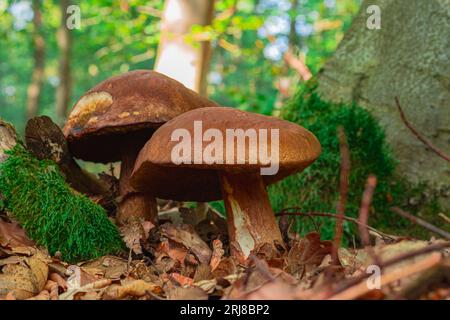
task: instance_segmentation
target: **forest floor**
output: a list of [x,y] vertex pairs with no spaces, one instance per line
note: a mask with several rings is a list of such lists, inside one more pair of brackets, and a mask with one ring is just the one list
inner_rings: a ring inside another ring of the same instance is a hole
[[377,299],[450,299],[450,242],[436,239],[422,241],[388,235],[371,228],[361,228],[375,243],[364,248],[337,248],[333,241],[321,241],[319,233],[311,233],[302,238],[288,231],[289,219],[286,215],[280,219],[280,224],[287,247],[283,252],[264,246],[258,249],[244,263],[240,263],[230,256],[225,219],[212,209],[208,211],[206,219],[194,224],[190,220],[190,209],[169,206],[159,214],[160,225],[156,227],[149,222],[135,219],[120,229],[129,251],[117,256],[105,256],[98,259],[72,264],[61,261],[58,256],[50,257],[46,250],[38,247],[29,239],[21,228],[4,214],[0,216],[0,266],[4,270],[0,277],[0,295],[7,299],[57,300],[184,299]]

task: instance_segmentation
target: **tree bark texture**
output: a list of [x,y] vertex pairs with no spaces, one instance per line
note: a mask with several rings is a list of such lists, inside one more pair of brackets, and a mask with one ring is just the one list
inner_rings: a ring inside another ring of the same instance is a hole
[[[443,0],[364,0],[361,8],[334,55],[325,65],[318,75],[319,85],[319,92],[323,98],[336,102],[356,102],[375,116],[386,130],[387,138],[399,162],[399,172],[412,182],[429,181],[445,208],[450,208],[450,167],[448,163],[433,154],[408,129],[402,121],[394,99],[398,96],[407,117],[421,133],[437,147],[444,151],[450,150],[450,48],[450,2]],[[367,20],[374,14],[368,7],[376,4],[380,10],[380,29],[368,28]]]

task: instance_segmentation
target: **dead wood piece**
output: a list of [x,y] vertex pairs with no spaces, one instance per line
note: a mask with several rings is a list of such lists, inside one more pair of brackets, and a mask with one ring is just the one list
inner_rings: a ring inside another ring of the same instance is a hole
[[41,116],[32,118],[28,121],[25,132],[25,140],[28,150],[32,152],[38,159],[49,159],[55,161],[64,175],[68,183],[77,191],[90,195],[102,195],[107,197],[111,197],[108,187],[94,176],[81,169],[79,165],[74,160],[70,152],[66,141],[64,135],[59,127],[48,116]]
[[4,161],[6,158],[5,152],[13,148],[15,145],[17,141],[17,135],[15,130],[13,126],[10,124],[0,119],[0,162]]

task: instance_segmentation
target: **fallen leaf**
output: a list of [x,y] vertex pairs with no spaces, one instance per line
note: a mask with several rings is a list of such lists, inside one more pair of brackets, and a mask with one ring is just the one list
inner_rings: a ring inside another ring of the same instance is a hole
[[330,254],[333,245],[331,241],[321,241],[319,233],[313,232],[308,234],[303,238],[298,241],[293,241],[293,244],[288,254],[287,261],[288,264],[285,270],[289,273],[299,278],[302,278],[306,272],[319,265],[320,265],[324,257],[328,254]]
[[50,280],[48,280],[44,288],[48,291],[50,296],[50,300],[58,300],[59,298],[59,287],[57,282]]
[[182,275],[178,273],[172,273],[171,272],[170,277],[174,280],[181,286],[187,286],[192,285],[194,281],[193,279]]
[[25,299],[33,297],[42,291],[47,281],[48,271],[48,265],[38,257],[33,256],[24,259],[21,263],[15,264],[8,264],[4,266],[0,275],[0,297],[5,296],[9,292],[13,292],[17,299]]
[[66,280],[59,275],[60,274],[55,273],[51,273],[49,277],[49,279],[57,283],[58,287],[62,289],[63,291],[67,291],[67,287],[68,288]]
[[217,284],[217,280],[215,279],[212,279],[208,280],[202,280],[194,283],[193,285],[200,288],[205,292],[208,294],[211,294],[216,288]]
[[10,223],[5,222],[0,219],[0,246],[7,247],[31,247],[35,245],[34,242],[29,239],[25,232],[16,222]]
[[120,285],[116,285],[108,287],[105,293],[107,299],[111,299],[118,300],[123,299],[127,296],[137,298],[145,296],[147,292],[153,292],[159,287],[154,284],[147,282],[143,280],[134,280],[132,281],[127,281]]
[[81,264],[82,270],[95,277],[100,276],[115,280],[120,278],[127,273],[128,269],[128,262],[124,259],[118,257],[112,256],[103,256],[103,257]]
[[99,279],[96,278],[96,277],[90,274],[85,271],[80,267],[76,265],[70,265],[67,269],[67,273],[69,274],[69,278],[66,281],[67,286],[67,290],[70,291],[76,290],[90,283],[92,283]]
[[224,278],[229,275],[236,273],[237,267],[237,262],[231,257],[227,257],[222,259],[212,273],[213,277],[218,278]]
[[126,221],[128,222],[119,228],[120,232],[122,236],[123,240],[127,247],[131,250],[136,254],[143,254],[141,242],[148,240],[150,230],[156,226],[149,221],[145,221],[143,218],[137,217],[131,217]]
[[208,296],[205,291],[198,287],[174,287],[167,293],[169,301],[170,300],[207,300]]
[[295,293],[293,287],[281,281],[273,281],[271,282],[267,282],[257,289],[239,298],[241,299],[250,300],[293,300],[295,297]]
[[211,271],[213,271],[219,266],[220,262],[221,261],[224,254],[223,246],[222,242],[218,239],[217,239],[213,241],[213,249],[212,256],[210,262]]
[[166,223],[160,227],[162,234],[166,237],[174,241],[183,245],[194,254],[201,263],[209,264],[211,258],[212,252],[208,245],[197,235],[192,226],[186,225],[179,225],[175,226],[169,223]]

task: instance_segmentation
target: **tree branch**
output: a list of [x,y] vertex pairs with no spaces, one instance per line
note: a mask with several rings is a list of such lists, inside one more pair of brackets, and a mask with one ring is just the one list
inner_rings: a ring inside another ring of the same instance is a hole
[[446,154],[438,148],[434,146],[431,142],[415,129],[411,123],[407,120],[403,110],[400,104],[399,99],[398,97],[395,97],[396,104],[400,114],[402,120],[409,130],[424,144],[432,151],[440,157],[447,161],[448,162],[450,162],[450,156]]

